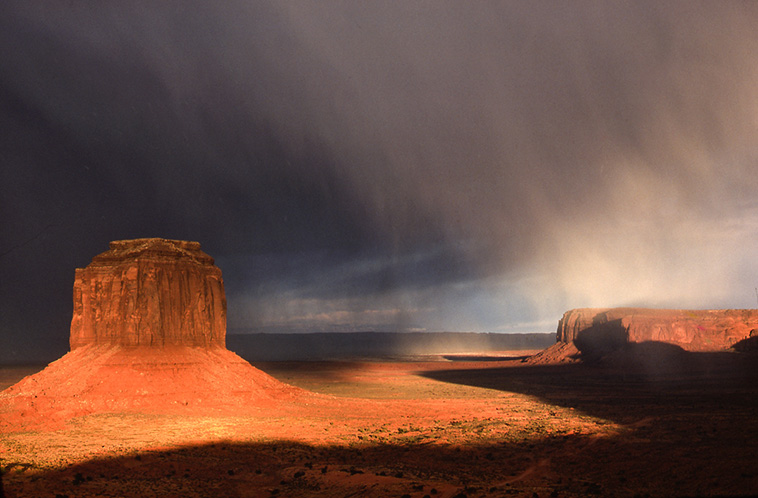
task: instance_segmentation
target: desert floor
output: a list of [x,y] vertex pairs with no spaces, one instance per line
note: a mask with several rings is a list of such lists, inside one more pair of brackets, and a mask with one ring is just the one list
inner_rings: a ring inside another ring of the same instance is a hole
[[[737,353],[687,354],[649,361],[640,358],[601,364],[527,365],[521,361],[521,351],[492,356],[444,356],[358,361],[256,363],[257,367],[283,381],[320,394],[312,399],[265,408],[247,407],[235,416],[194,416],[190,414],[98,414],[73,419],[61,431],[0,433],[3,490],[7,497],[165,496],[172,497],[374,496],[378,497],[579,496],[732,496],[758,493],[758,355]],[[0,368],[0,388],[4,388],[41,367]]]

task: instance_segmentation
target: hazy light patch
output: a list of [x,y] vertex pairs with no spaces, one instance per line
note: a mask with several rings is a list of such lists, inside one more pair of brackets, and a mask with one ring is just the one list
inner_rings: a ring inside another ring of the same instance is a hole
[[282,294],[263,298],[253,296],[246,299],[238,300],[234,304],[238,316],[230,324],[230,328],[244,329],[301,332],[374,331],[400,331],[424,329],[414,320],[416,316],[430,314],[434,310],[417,308],[410,306],[398,307],[398,296],[382,296],[369,300],[364,296],[352,298],[308,298],[296,297],[297,291],[290,291]]
[[[739,306],[742,300],[735,300],[735,285],[743,285],[756,274],[752,248],[758,239],[758,209],[753,205],[738,209],[733,204],[736,200],[725,196],[724,184],[702,185],[696,199],[687,198],[680,183],[668,181],[666,175],[643,165],[616,168],[612,178],[606,181],[608,188],[607,199],[597,213],[574,219],[556,216],[549,226],[536,273],[544,272],[544,281],[533,295],[534,301],[545,300],[545,294],[564,294],[565,307],[629,305],[691,307]],[[545,283],[549,280],[553,282],[553,290]]]
[[508,324],[492,330],[492,332],[507,333],[542,333],[553,332],[556,330],[558,319],[547,319],[543,320],[509,323]]
[[312,331],[355,330],[397,330],[402,331],[412,328],[419,328],[411,323],[413,316],[423,311],[416,308],[393,308],[363,309],[355,307],[351,307],[349,302],[309,300],[309,304],[301,303],[293,305],[297,309],[306,313],[298,314],[274,316],[263,322],[263,327],[289,327],[293,329]]
[[[338,331],[361,330],[394,331],[516,332],[551,332],[555,325],[554,315],[563,311],[557,306],[546,311],[530,302],[528,293],[508,280],[482,279],[421,288],[400,288],[371,295],[365,294],[352,297],[301,297],[312,293],[312,288],[292,289],[263,297],[256,295],[229,297],[229,308],[234,310],[234,318],[230,315],[230,328],[270,329],[300,331]],[[540,320],[528,320],[536,314],[540,315]],[[516,325],[503,326],[504,323]]]

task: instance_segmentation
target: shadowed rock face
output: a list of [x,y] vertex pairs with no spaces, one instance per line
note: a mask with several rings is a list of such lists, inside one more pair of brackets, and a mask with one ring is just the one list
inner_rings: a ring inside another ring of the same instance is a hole
[[629,308],[583,308],[567,311],[559,322],[557,332],[557,342],[562,343],[575,343],[578,349],[585,353],[600,354],[616,349],[627,343],[657,342],[675,345],[687,351],[719,351],[729,349],[737,343],[750,337],[752,330],[758,329],[758,310],[684,310]]
[[84,269],[76,269],[74,288],[74,303],[70,334],[71,350],[87,345],[225,347],[226,321],[226,303],[221,272],[209,255],[200,250],[200,243],[157,238],[111,241],[109,250],[94,257],[91,263]]

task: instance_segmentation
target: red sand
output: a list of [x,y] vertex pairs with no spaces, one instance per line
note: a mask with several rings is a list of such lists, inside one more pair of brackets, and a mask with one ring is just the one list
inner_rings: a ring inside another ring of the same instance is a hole
[[[521,360],[493,361],[339,362],[272,363],[258,365],[279,381],[239,407],[229,401],[245,399],[226,389],[215,398],[224,409],[215,414],[203,403],[174,404],[161,396],[147,410],[135,409],[76,417],[55,431],[0,432],[0,453],[6,472],[3,477],[7,497],[46,496],[228,496],[267,497],[398,496],[448,498],[456,496],[639,496],[748,495],[758,490],[758,466],[754,457],[758,447],[755,355],[736,353],[684,353],[666,368],[633,361],[621,368],[612,364],[529,365]],[[128,368],[113,361],[111,377],[131,400],[151,399],[150,393],[130,393],[135,386],[116,378],[140,363],[130,359]],[[242,385],[248,389],[271,377],[249,366],[255,380]],[[156,379],[172,379],[174,366],[162,373],[151,364]],[[312,390],[314,394],[283,386],[281,382]],[[73,392],[99,393],[98,385]],[[112,367],[95,366],[95,372],[107,372]],[[193,392],[192,382],[182,392]]]
[[89,345],[78,348],[59,359],[37,374],[27,377],[15,385],[0,393],[0,429],[9,430],[32,427],[39,429],[59,427],[69,418],[93,413],[131,411],[150,413],[232,413],[243,407],[265,407],[277,402],[314,395],[285,384],[260,371],[232,352],[221,347],[197,348],[179,346],[162,348]]

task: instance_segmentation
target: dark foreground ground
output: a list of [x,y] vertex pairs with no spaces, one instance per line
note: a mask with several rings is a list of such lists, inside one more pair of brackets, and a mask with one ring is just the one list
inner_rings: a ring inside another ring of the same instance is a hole
[[[118,413],[93,415],[72,420],[65,429],[51,432],[19,432],[0,434],[3,491],[8,497],[149,496],[237,496],[241,497],[316,496],[478,497],[483,496],[750,496],[758,492],[758,355],[737,353],[638,355],[605,363],[528,366],[520,360],[523,352],[501,354],[422,357],[397,361],[269,362],[255,365],[285,382],[326,395],[317,403],[262,410],[246,406],[235,416]],[[0,369],[0,382],[8,383],[30,370]]]

